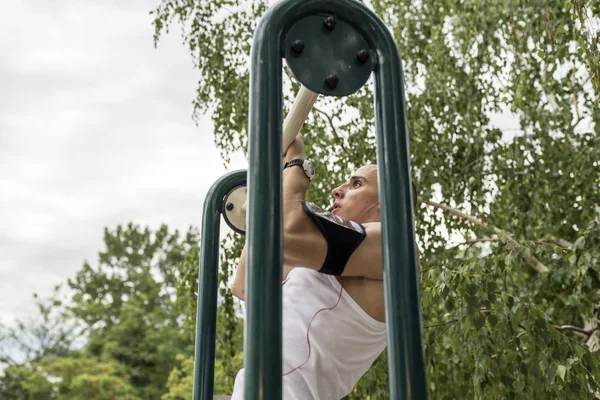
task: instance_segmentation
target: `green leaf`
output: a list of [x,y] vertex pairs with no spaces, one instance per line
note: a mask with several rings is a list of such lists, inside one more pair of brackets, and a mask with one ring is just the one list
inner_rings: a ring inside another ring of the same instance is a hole
[[595,392],[598,388],[597,382],[595,378],[593,377],[589,377],[588,379],[588,383],[592,392]]
[[480,314],[476,316],[473,321],[474,327],[478,330],[482,328],[485,323],[486,318],[482,315]]
[[513,382],[512,386],[517,392],[521,392],[524,388],[524,384],[520,379],[519,381],[518,379]]
[[550,383],[553,383],[556,376],[557,370],[557,366],[556,364],[552,364],[551,366],[547,368],[545,372],[546,378]]
[[556,372],[557,374],[561,379],[563,381],[565,380],[565,376],[567,368],[563,365],[558,365],[557,368]]

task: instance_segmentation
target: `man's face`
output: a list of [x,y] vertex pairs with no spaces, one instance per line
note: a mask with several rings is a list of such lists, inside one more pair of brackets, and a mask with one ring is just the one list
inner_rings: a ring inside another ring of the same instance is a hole
[[357,170],[345,183],[333,190],[333,194],[335,202],[332,213],[346,219],[361,223],[380,221],[377,175],[377,165],[365,165]]

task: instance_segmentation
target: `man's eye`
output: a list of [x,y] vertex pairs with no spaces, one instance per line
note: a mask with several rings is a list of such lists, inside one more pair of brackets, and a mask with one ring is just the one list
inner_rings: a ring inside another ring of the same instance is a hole
[[360,187],[362,185],[360,181],[356,180],[358,181],[355,181],[352,185],[352,187]]

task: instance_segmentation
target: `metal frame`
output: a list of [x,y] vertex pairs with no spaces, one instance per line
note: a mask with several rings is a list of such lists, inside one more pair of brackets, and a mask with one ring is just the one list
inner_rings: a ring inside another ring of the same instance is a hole
[[199,399],[212,400],[214,383],[214,366],[216,335],[216,324],[218,284],[220,221],[220,216],[224,211],[224,199],[234,188],[246,184],[246,170],[229,172],[214,183],[207,194],[204,204],[201,235],[201,244],[199,262],[198,300],[197,311],[194,371],[193,400]]
[[[416,249],[414,235],[414,227],[402,63],[392,36],[382,21],[360,2],[353,0],[282,0],[274,5],[262,18],[255,32],[251,56],[249,126],[249,149],[250,167],[248,172],[246,317],[244,345],[245,349],[245,400],[280,399],[282,392],[281,374],[282,332],[281,272],[282,256],[282,179],[281,164],[282,130],[282,62],[285,35],[294,24],[305,17],[318,14],[330,14],[349,23],[366,39],[374,55],[375,97],[375,121],[378,149],[378,173],[381,207],[385,297],[388,344],[389,386],[391,399],[423,399],[427,398],[423,352]],[[208,265],[218,257],[218,235],[213,228],[207,232],[204,225],[200,278],[194,398],[211,399],[214,358],[214,328],[216,316],[216,266]],[[205,206],[204,224],[215,227],[215,212],[218,208],[213,194]],[[221,195],[216,186],[225,187],[225,176],[212,188]]]
[[255,32],[251,58],[249,124],[249,148],[250,166],[248,180],[247,282],[246,289],[247,316],[245,334],[245,400],[281,398],[281,335],[282,187],[281,158],[280,153],[282,132],[282,43],[287,30],[297,21],[306,16],[322,13],[332,14],[352,24],[365,38],[375,53],[376,132],[378,147],[378,173],[382,219],[382,229],[386,314],[388,338],[390,398],[426,398],[425,372],[422,346],[416,249],[415,245],[408,144],[402,64],[394,39],[385,25],[375,14],[360,2],[352,0],[282,0],[271,8],[261,20]]

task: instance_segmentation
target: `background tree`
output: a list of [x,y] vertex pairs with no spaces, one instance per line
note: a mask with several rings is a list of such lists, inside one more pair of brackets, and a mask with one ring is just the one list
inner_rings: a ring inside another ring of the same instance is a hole
[[10,365],[3,373],[5,377],[2,382],[20,382],[18,387],[12,386],[2,387],[0,392],[2,399],[11,400],[23,400],[27,399],[36,400],[70,399],[77,400],[137,400],[142,398],[135,396],[135,388],[129,383],[129,376],[124,366],[113,360],[102,360],[91,357],[65,357],[47,356],[29,365]]
[[[83,331],[80,324],[70,318],[62,300],[64,294],[60,286],[56,286],[51,296],[46,299],[41,299],[34,293],[35,314],[25,319],[19,319],[13,324],[0,324],[0,366],[3,370],[0,376],[0,399],[23,399],[27,398],[34,383],[38,381],[34,376],[39,377],[39,374],[35,375],[35,365],[48,358],[63,357],[68,357],[76,353],[77,345],[81,346]],[[49,384],[43,387],[49,388]],[[37,391],[44,391],[38,388]]]
[[97,266],[87,263],[68,284],[73,293],[70,308],[74,316],[85,324],[89,330],[87,350],[90,355],[97,357],[110,357],[124,366],[130,375],[130,381],[139,397],[145,399],[158,399],[165,390],[165,385],[170,372],[176,364],[176,354],[193,354],[193,338],[184,331],[176,304],[177,294],[175,283],[178,278],[178,265],[183,262],[188,254],[197,251],[199,238],[196,230],[192,228],[182,236],[178,231],[170,232],[165,224],[155,231],[129,223],[126,227],[119,226],[113,231],[106,229],[104,235],[105,249],[99,253]]
[[[598,39],[600,6],[597,2],[577,0],[528,1],[504,0],[495,2],[426,0],[416,3],[409,0],[373,0],[369,4],[392,29],[404,61],[413,177],[420,191],[416,230],[423,253],[421,289],[429,391],[432,398],[562,398],[566,397],[591,398],[597,387],[600,365],[596,346],[600,257],[598,252],[600,192],[600,51]],[[201,75],[193,112],[211,114],[215,127],[215,142],[221,150],[226,164],[230,153],[247,147],[248,57],[253,30],[267,6],[265,1],[246,2],[165,0],[154,10],[155,42],[174,23],[181,26],[184,40]],[[343,99],[321,98],[306,127],[307,157],[322,160],[317,167],[318,179],[309,194],[311,200],[329,203],[329,189],[362,163],[376,160],[371,91],[367,88]],[[353,392],[354,398],[384,398],[386,390],[385,364],[379,361]],[[296,87],[293,81],[286,81],[286,108]]]
[[[231,394],[235,376],[243,365],[243,355],[241,351],[243,344],[243,320],[239,317],[241,310],[234,301],[230,290],[231,272],[237,263],[243,245],[242,241],[236,239],[232,233],[228,233],[222,243],[222,250],[220,257],[221,270],[219,274],[219,302],[217,312],[217,319],[214,392],[217,396]],[[177,298],[178,312],[184,316],[183,326],[191,341],[195,340],[196,316],[196,310],[198,298],[198,281],[199,255],[195,250],[189,254],[184,262],[178,265]],[[193,384],[193,352],[186,356],[182,355],[177,359],[181,364],[172,371],[167,383],[168,391],[162,400],[183,400],[189,398]]]
[[192,227],[183,235],[164,226],[154,230],[133,224],[104,231],[104,248],[99,252],[97,264],[86,262],[74,278],[68,281],[68,292],[59,296],[58,292],[48,300],[37,300],[39,315],[30,322],[18,322],[15,327],[2,327],[0,339],[0,354],[5,367],[0,374],[0,399],[159,399],[167,390],[166,381],[174,367],[179,366],[178,354],[188,357],[193,354],[193,327],[185,324],[181,306],[187,299],[179,298],[176,282],[180,281],[183,261],[195,257],[197,265],[198,235]]
[[37,361],[48,356],[63,356],[71,354],[77,340],[82,334],[82,328],[74,321],[68,318],[68,314],[63,302],[64,294],[60,285],[55,287],[51,296],[46,299],[41,299],[34,293],[34,300],[35,314],[24,320],[19,319],[12,325],[0,323],[0,367],[2,364],[21,365]]

